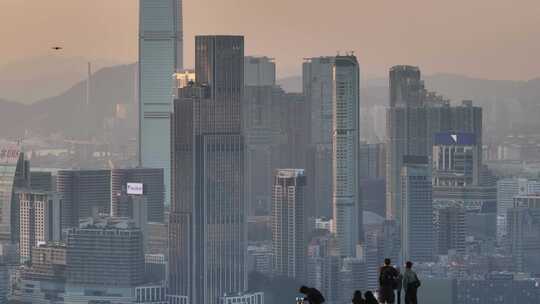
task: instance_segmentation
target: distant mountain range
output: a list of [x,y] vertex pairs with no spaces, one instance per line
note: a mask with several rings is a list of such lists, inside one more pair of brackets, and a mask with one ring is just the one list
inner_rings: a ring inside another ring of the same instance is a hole
[[[540,103],[540,78],[527,81],[497,80],[489,80],[476,78],[460,75],[439,73],[441,74],[427,75],[423,76],[426,88],[431,91],[434,91],[454,101],[459,101],[467,99],[471,99],[476,102],[481,103],[501,100],[514,101],[519,101],[527,103]],[[362,81],[363,93],[362,104],[369,105],[379,104],[384,105],[388,103],[388,79],[384,78],[373,78]],[[277,80],[279,84],[287,91],[296,92],[302,92],[302,76],[292,76]]]
[[[136,107],[135,95],[135,64],[130,64],[103,68],[92,75],[91,106],[85,107],[86,85],[84,80],[80,81],[64,92],[54,97],[42,99],[30,104],[9,101],[0,91],[0,137],[13,137],[22,136],[26,130],[33,134],[48,135],[58,133],[73,137],[86,131],[95,134],[101,132],[105,118],[113,115],[117,104],[126,104]],[[540,113],[540,78],[527,81],[510,81],[477,79],[459,75],[438,74],[424,76],[426,87],[454,101],[460,101],[464,99],[472,99],[475,103],[484,107],[485,121],[491,124],[499,124],[509,127],[512,122],[536,121]],[[380,105],[388,105],[388,81],[384,79],[370,79],[363,83],[361,101],[363,106]],[[289,77],[277,81],[286,91],[301,91],[301,77]]]
[[0,92],[0,137],[9,138],[22,137],[26,131],[32,134],[47,135],[58,133],[75,137],[84,134],[94,135],[102,130],[105,118],[114,115],[117,104],[132,104],[135,108],[135,64],[104,68],[93,74],[90,91],[90,105],[86,106],[86,80],[80,81],[67,90],[57,96],[43,99],[30,104],[19,103],[3,100]]
[[[63,93],[64,91],[87,77],[87,59],[80,57],[69,57],[59,54],[31,58],[0,66],[0,98],[13,101],[29,104],[45,98],[56,96]],[[96,71],[101,68],[118,64],[118,62],[102,59],[92,59],[92,69]]]

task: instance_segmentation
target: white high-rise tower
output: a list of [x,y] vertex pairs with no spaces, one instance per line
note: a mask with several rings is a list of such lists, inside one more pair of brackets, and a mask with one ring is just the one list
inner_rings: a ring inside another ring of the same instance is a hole
[[335,233],[337,238],[338,251],[340,256],[352,257],[356,256],[356,247],[359,243],[363,234],[362,225],[361,209],[359,198],[359,163],[358,159],[359,151],[359,109],[360,105],[359,92],[359,67],[356,57],[352,55],[335,57],[333,72],[333,128],[332,132],[333,140],[333,189],[332,194],[333,200]]
[[165,193],[165,204],[168,205],[170,201],[170,114],[172,110],[173,96],[176,87],[173,74],[183,69],[183,37],[182,14],[182,0],[140,0],[139,39],[139,159],[139,166],[164,169]]

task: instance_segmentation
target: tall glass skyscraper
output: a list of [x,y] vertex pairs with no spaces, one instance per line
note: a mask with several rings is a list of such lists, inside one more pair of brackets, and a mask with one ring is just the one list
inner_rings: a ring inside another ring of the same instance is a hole
[[110,200],[111,204],[110,207],[112,216],[127,216],[124,212],[128,212],[126,204],[129,200],[129,195],[127,187],[127,183],[141,183],[143,186],[143,195],[146,200],[147,208],[147,221],[164,223],[164,208],[163,204],[164,196],[164,189],[163,170],[152,168],[130,168],[128,169],[113,169],[110,174],[111,178]]
[[356,254],[356,246],[359,242],[362,231],[362,226],[360,213],[361,209],[358,190],[359,184],[359,109],[360,105],[359,92],[359,66],[355,56],[336,56],[333,71],[333,128],[332,132],[333,146],[332,162],[333,166],[333,189],[332,193],[334,213],[334,219],[339,255],[353,258]]
[[163,168],[165,184],[165,204],[169,204],[170,196],[170,114],[172,106],[175,83],[173,77],[174,73],[183,69],[183,37],[182,14],[182,0],[140,0],[139,41],[139,165],[149,168]]
[[390,84],[390,107],[403,106],[418,106],[422,104],[424,91],[424,83],[421,79],[421,73],[418,67],[402,65],[391,67],[389,74]]
[[404,156],[400,177],[402,190],[401,197],[401,242],[402,246],[401,251],[401,264],[407,261],[424,262],[429,262],[433,261],[434,254],[433,211],[431,170],[430,165],[426,156]]
[[18,188],[29,187],[30,176],[29,169],[29,162],[25,159],[25,155],[21,151],[19,146],[12,146],[0,147],[0,243],[17,243],[19,240],[19,205],[18,198],[14,191]]
[[303,94],[309,104],[310,110],[310,122],[309,135],[310,139],[309,164],[306,171],[309,181],[306,192],[308,201],[314,201],[314,209],[313,214],[317,217],[330,217],[332,214],[332,131],[333,109],[332,101],[333,87],[333,69],[335,57],[317,57],[305,59],[303,66]]
[[387,198],[386,207],[387,218],[401,221],[401,210],[399,205],[401,201],[401,193],[400,174],[404,155],[427,155],[427,137],[426,123],[427,119],[423,105],[423,97],[425,94],[425,89],[421,77],[421,73],[418,67],[401,65],[392,67],[389,72],[390,102],[390,107],[387,111],[387,157],[386,164],[387,168],[386,177],[386,194]]
[[247,240],[247,210],[244,197],[244,154],[245,146],[241,128],[241,104],[244,82],[244,40],[242,36],[197,36],[195,46],[196,83],[178,90],[179,99],[175,100],[172,129],[172,170],[173,198],[169,226],[169,289],[171,294],[188,296],[190,304],[206,304],[215,303],[224,295],[244,293],[247,285],[246,268]]
[[56,189],[62,200],[61,209],[61,225],[62,229],[78,227],[80,219],[93,217],[101,213],[106,214],[110,214],[111,200],[111,175],[110,170],[61,170],[57,172],[56,185]]

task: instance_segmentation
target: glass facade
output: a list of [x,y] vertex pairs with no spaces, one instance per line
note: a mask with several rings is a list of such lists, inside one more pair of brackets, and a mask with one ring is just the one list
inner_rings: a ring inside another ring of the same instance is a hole
[[309,142],[311,146],[309,154],[310,159],[307,167],[307,171],[309,182],[307,189],[308,200],[313,200],[315,205],[314,212],[316,217],[330,217],[332,213],[332,132],[333,106],[332,102],[333,90],[333,68],[335,57],[318,57],[306,59],[303,64],[303,93],[310,105],[310,113]]
[[28,163],[25,159],[23,154],[18,147],[9,147],[0,149],[0,242],[17,242],[19,237],[18,229],[19,225],[19,216],[18,199],[15,193],[15,189],[19,187],[24,187],[29,185],[29,168]]
[[434,255],[433,213],[431,170],[426,157],[425,160],[414,162],[404,162],[401,172],[402,199],[401,204],[402,224],[401,238],[402,242],[401,263],[406,261],[425,262],[432,262]]
[[197,36],[196,41],[196,84],[181,89],[175,104],[172,127],[173,143],[172,147],[173,197],[169,230],[170,245],[169,286],[172,294],[187,295],[192,303],[202,304],[216,303],[223,294],[244,292],[246,287],[247,221],[247,210],[244,197],[244,141],[241,131],[240,103],[242,99],[243,83],[243,63],[244,57],[243,36]]
[[149,168],[163,168],[165,185],[165,204],[169,205],[170,195],[170,116],[175,86],[174,73],[182,69],[183,46],[182,19],[182,0],[140,0],[139,47],[139,132],[139,159],[140,165]]

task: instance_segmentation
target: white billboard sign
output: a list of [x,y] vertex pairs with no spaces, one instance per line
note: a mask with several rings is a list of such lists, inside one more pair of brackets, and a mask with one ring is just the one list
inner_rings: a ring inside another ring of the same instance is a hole
[[143,184],[141,183],[127,183],[127,194],[136,195],[143,195]]

